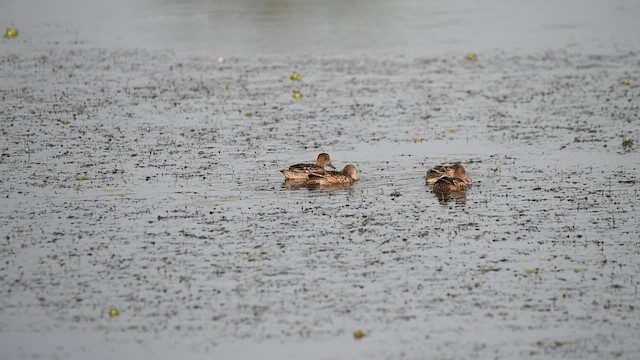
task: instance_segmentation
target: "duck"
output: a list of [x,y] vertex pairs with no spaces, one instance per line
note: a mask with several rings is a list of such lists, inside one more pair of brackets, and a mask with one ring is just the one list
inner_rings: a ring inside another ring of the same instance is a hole
[[349,164],[344,167],[342,171],[325,171],[322,173],[310,173],[308,178],[303,185],[308,186],[321,186],[342,185],[346,185],[351,184],[358,180],[359,178],[358,172],[356,168],[353,164]]
[[472,183],[471,177],[469,178],[465,169],[460,163],[455,163],[452,165],[437,165],[428,171],[426,177],[426,182],[428,185],[432,185],[436,183],[440,178],[447,177],[461,180],[464,184],[468,185]]
[[315,164],[307,163],[301,163],[292,165],[287,169],[280,170],[287,180],[306,180],[311,173],[318,174],[323,174],[327,166],[333,169],[336,169],[331,160],[329,154],[325,153],[320,153],[317,157]]
[[433,185],[433,190],[436,194],[441,193],[460,192],[465,190],[469,187],[469,183],[468,183],[461,179],[454,177],[447,176],[443,176],[436,181]]

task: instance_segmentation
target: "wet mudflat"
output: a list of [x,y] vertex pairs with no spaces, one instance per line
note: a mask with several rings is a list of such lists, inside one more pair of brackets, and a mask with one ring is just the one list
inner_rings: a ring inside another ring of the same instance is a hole
[[[0,55],[2,125],[0,174],[0,342],[4,358],[113,358],[118,357],[193,358],[517,358],[632,359],[640,356],[640,337],[638,180],[640,161],[637,151],[640,102],[639,53],[600,55],[557,51],[524,56],[493,53],[471,61],[459,52],[435,57],[237,57],[223,60],[147,51],[44,47],[41,51]],[[351,162],[360,170],[360,181],[349,187],[311,190],[286,188],[279,170],[293,163],[314,160],[318,152],[329,152],[338,169]],[[439,200],[423,180],[429,166],[450,161],[463,161],[475,184],[464,195]],[[353,339],[356,329],[366,334],[361,340]],[[301,82],[289,79],[295,71],[302,75]]]

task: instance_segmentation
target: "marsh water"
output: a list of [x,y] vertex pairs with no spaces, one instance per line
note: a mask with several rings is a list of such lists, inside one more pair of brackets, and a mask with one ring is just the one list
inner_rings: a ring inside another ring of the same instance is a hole
[[[373,2],[362,12],[365,3],[301,2],[134,2],[90,6],[68,1],[46,8],[39,2],[0,2],[0,26],[19,26],[20,36],[0,41],[2,129],[0,135],[0,358],[177,358],[489,358],[637,358],[640,352],[638,205],[640,80],[637,75],[640,53],[632,40],[638,23],[627,21],[636,2],[582,2],[581,13],[571,12],[572,1],[540,6],[556,16],[532,16],[527,3],[495,2],[491,8],[460,1],[452,5]],[[329,152],[337,168],[356,163],[361,179],[352,186],[315,189],[287,189],[279,170],[293,163],[313,161],[319,152]],[[448,199],[437,198],[423,178],[431,165],[461,161],[475,182],[469,190]]]
[[610,2],[595,0],[539,1],[535,2],[494,0],[479,2],[471,0],[438,1],[402,0],[397,1],[333,0],[225,0],[219,1],[197,0],[127,0],[98,1],[62,0],[52,4],[39,0],[5,0],[0,3],[0,19],[4,27],[13,25],[21,27],[25,37],[40,38],[53,45],[66,44],[94,46],[105,48],[142,48],[211,56],[255,56],[279,54],[292,54],[316,56],[327,54],[385,54],[389,56],[413,56],[440,55],[447,52],[480,52],[505,50],[517,54],[558,49],[586,49],[590,52],[601,53],[637,50],[638,35],[637,15],[640,11],[640,3],[631,0]]

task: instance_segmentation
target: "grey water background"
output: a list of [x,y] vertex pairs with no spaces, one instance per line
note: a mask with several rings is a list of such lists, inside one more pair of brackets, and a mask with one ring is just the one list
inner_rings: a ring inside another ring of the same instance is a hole
[[[622,147],[623,139],[639,140],[638,1],[43,1],[0,1],[0,30],[13,25],[21,32],[16,39],[0,39],[0,151],[0,359],[223,358],[442,358],[637,359],[640,349],[638,206],[638,146]],[[286,189],[278,170],[292,163],[313,160],[319,151],[329,151],[338,167],[353,161],[361,171],[361,181],[348,188],[314,191]],[[463,160],[475,183],[463,197],[441,202],[424,183],[425,171],[435,163]],[[300,83],[289,80],[293,71],[303,74]],[[298,102],[291,97],[293,89],[305,94]],[[356,329],[366,333],[361,341],[352,336]],[[465,59],[470,52],[479,54],[477,62]]]
[[136,0],[92,1],[70,0],[53,1],[39,0],[2,0],[0,4],[0,20],[3,27],[14,23],[27,34],[31,29],[60,35],[58,41],[63,42],[65,37],[85,42],[88,46],[163,49],[186,53],[220,56],[235,55],[353,53],[381,53],[414,56],[443,53],[449,51],[474,52],[502,50],[524,53],[557,49],[575,49],[596,52],[625,51],[640,44],[640,26],[637,18],[640,11],[640,2],[631,0],[570,0],[514,1],[500,0],[480,1],[464,0],[442,1],[403,0],[395,1],[373,0],[229,0],[217,1],[195,0]]

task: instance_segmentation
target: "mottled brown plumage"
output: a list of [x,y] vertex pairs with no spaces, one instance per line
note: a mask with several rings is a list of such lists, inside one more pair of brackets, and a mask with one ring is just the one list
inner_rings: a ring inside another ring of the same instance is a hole
[[318,155],[318,156],[315,164],[308,163],[304,163],[296,164],[291,166],[287,169],[279,170],[285,177],[285,179],[300,180],[306,180],[311,173],[320,174],[325,173],[325,167],[328,166],[333,169],[336,167],[333,165],[329,156],[327,153],[322,153]]
[[433,187],[433,191],[442,193],[443,192],[452,192],[463,191],[468,188],[468,183],[460,179],[447,176],[445,176],[440,178],[434,183]]
[[305,183],[306,186],[325,186],[343,184],[350,184],[358,180],[359,178],[358,172],[355,166],[349,163],[342,171],[325,171],[322,173],[311,173]]
[[472,180],[468,176],[466,171],[460,163],[456,163],[452,165],[438,165],[434,167],[427,172],[426,179],[427,184],[431,185],[436,183],[440,179],[444,177],[448,177],[457,179],[462,180],[466,185],[471,184]]

